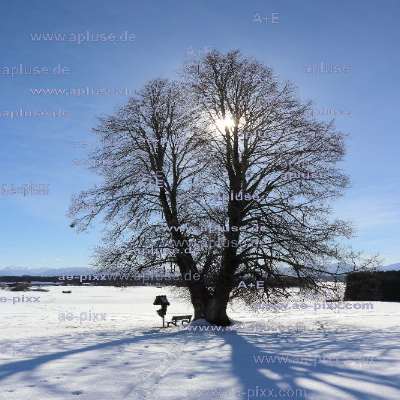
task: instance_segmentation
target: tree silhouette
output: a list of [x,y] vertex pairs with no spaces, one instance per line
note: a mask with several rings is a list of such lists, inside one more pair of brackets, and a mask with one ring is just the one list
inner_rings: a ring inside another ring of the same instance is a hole
[[275,291],[284,294],[284,287],[268,286],[269,280],[282,281],[282,266],[307,287],[316,287],[322,274],[329,273],[326,266],[333,262],[342,263],[346,255],[339,245],[339,239],[351,236],[351,229],[344,221],[330,219],[329,202],[341,194],[349,181],[337,165],[344,155],[343,135],[336,131],[332,123],[319,122],[312,117],[312,106],[297,100],[292,84],[279,82],[270,68],[235,51],[224,53],[212,51],[185,65],[181,81],[158,79],[149,82],[115,114],[101,119],[95,133],[99,136],[101,145],[91,158],[93,169],[104,179],[100,185],[75,197],[70,212],[74,226],[84,231],[98,216],[103,216],[107,231],[103,244],[97,251],[97,262],[103,269],[129,272],[155,269],[171,264],[177,265],[182,276],[191,276],[185,281],[195,312],[195,319],[204,318],[213,323],[225,325],[230,323],[226,310],[230,297],[238,294],[237,282],[243,279],[266,280],[265,292],[241,290],[245,297],[262,298]]

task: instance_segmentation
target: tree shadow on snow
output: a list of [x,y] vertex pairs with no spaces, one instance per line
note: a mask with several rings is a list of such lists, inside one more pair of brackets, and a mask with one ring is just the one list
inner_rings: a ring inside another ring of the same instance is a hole
[[[397,335],[393,333],[354,331],[341,334],[321,335],[321,332],[308,332],[301,335],[284,333],[278,334],[264,334],[253,335],[246,339],[246,334],[239,334],[235,332],[220,334],[223,339],[232,348],[232,370],[242,386],[241,399],[286,398],[301,399],[347,399],[384,400],[400,398],[400,374],[388,376],[379,373],[379,363],[400,363],[397,357],[388,358],[392,350],[400,351]],[[375,354],[369,365],[365,356]],[[264,357],[264,362],[256,362],[257,357]]]
[[[166,331],[148,330],[137,336],[128,336],[117,339],[112,335],[98,333],[93,337],[105,341],[92,345],[82,346],[78,336],[74,349],[36,356],[29,359],[10,362],[0,365],[0,383],[18,374],[26,377],[28,382],[53,394],[64,395],[68,393],[61,385],[42,380],[34,381],[34,374],[53,361],[59,361],[71,356],[121,347],[155,341],[166,343],[170,340],[177,344],[185,342],[190,345],[199,344],[197,351],[200,359],[203,351],[212,352],[217,355],[220,347],[227,346],[231,349],[231,359],[210,363],[203,375],[217,373],[220,368],[233,374],[242,388],[236,397],[228,396],[230,400],[241,399],[266,399],[271,398],[332,400],[336,399],[357,400],[384,400],[400,398],[400,374],[381,375],[379,365],[400,364],[393,352],[400,352],[398,334],[378,331],[371,332],[350,330],[340,333],[326,333],[315,331],[296,333],[274,333],[262,332],[246,333],[238,332],[195,334],[180,330]],[[371,365],[357,365],[361,357],[374,355]],[[135,393],[136,385],[132,385],[128,392],[135,396],[141,392]],[[215,339],[220,339],[221,345],[217,346]],[[338,362],[332,362],[337,354]],[[263,363],[259,360],[264,356]]]

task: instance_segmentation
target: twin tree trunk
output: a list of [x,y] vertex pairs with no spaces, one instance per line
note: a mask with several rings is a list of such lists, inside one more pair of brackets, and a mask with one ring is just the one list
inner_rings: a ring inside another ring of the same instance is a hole
[[[211,295],[203,279],[197,281],[191,280],[188,284],[191,300],[194,310],[194,319],[204,319],[213,324],[218,325],[227,326],[231,324],[227,314],[227,308],[232,288],[233,290],[234,273],[238,267],[239,263],[237,255],[237,244],[239,240],[239,231],[234,231],[230,230],[227,234],[227,245],[223,252],[221,269]],[[181,243],[180,251],[176,256],[176,262],[183,277],[185,273],[191,272],[192,278],[198,271],[188,246],[185,242],[179,230],[173,230],[172,233],[173,238]],[[241,220],[240,207],[234,203],[229,205],[230,226],[240,226]],[[170,219],[170,226],[173,226]]]
[[[224,263],[223,268],[214,289],[214,293],[210,294],[203,280],[196,281],[192,280],[188,283],[188,287],[190,294],[191,300],[194,310],[194,319],[204,319],[213,324],[217,325],[228,326],[231,322],[227,314],[227,308],[232,287],[233,276],[230,271],[234,265],[229,249],[225,250],[227,256]],[[176,259],[181,272],[189,269],[193,269],[193,261],[190,255],[181,255]]]

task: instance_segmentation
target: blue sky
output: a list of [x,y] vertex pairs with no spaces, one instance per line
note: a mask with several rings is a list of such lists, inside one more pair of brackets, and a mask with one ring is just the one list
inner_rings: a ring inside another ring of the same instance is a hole
[[[331,119],[334,112],[337,128],[348,134],[346,160],[342,166],[351,177],[352,186],[335,206],[336,214],[352,221],[357,230],[351,245],[368,253],[380,253],[387,263],[400,262],[399,235],[400,215],[399,149],[400,145],[399,80],[400,4],[398,0],[370,1],[254,0],[250,1],[204,0],[103,1],[61,2],[46,0],[15,0],[2,5],[0,31],[0,114],[1,156],[0,185],[49,184],[49,195],[0,195],[0,266],[67,267],[88,265],[93,248],[99,243],[101,225],[81,235],[70,229],[66,214],[72,194],[91,186],[97,179],[75,160],[84,158],[94,139],[90,131],[96,124],[97,116],[112,112],[128,98],[120,95],[33,95],[30,89],[51,88],[138,89],[149,79],[157,77],[175,77],[182,63],[190,52],[199,53],[210,47],[222,50],[238,49],[272,67],[282,79],[295,82],[301,99],[313,101],[321,119]],[[43,33],[66,33],[72,41],[73,34],[96,34],[130,35],[130,40],[86,42],[32,40],[32,35]],[[21,110],[57,112],[56,116],[11,117],[11,111]],[[321,63],[348,68],[347,72],[328,73],[316,70]],[[33,76],[26,73],[34,67],[41,69],[48,68],[51,72]],[[24,69],[24,74],[10,75],[9,69],[20,66]],[[306,71],[313,64],[314,72]]]

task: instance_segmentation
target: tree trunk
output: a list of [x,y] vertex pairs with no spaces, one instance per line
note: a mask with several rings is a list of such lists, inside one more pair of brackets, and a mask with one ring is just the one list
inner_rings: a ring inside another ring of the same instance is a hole
[[216,325],[227,326],[231,325],[231,321],[227,315],[227,308],[233,283],[233,274],[237,265],[236,258],[236,249],[230,247],[225,249],[224,256],[224,264],[217,281],[214,294],[207,303],[206,312],[206,320],[211,323]]
[[[206,306],[209,298],[209,294],[202,280],[197,281],[195,280],[191,280],[187,283],[187,287],[189,291],[191,300],[194,310],[194,319],[200,319],[205,318],[206,312]],[[196,274],[198,274],[198,271],[194,264],[192,256],[185,253],[185,251],[183,251],[176,255],[176,262],[179,268],[182,278],[184,278],[185,274],[190,272],[192,277]]]
[[227,309],[228,301],[229,297],[222,297],[214,296],[208,301],[206,309],[206,314],[205,316],[207,321],[211,323],[216,325],[227,326],[232,324],[227,315]]
[[224,293],[210,297],[206,289],[203,285],[193,285],[189,288],[190,292],[191,300],[194,310],[194,320],[200,319],[204,319],[213,324],[218,325],[227,326],[231,324],[231,323],[227,315],[227,307],[229,299],[229,293]]
[[193,306],[194,310],[194,320],[199,319],[205,319],[206,317],[206,308],[208,300],[208,293],[207,293],[205,288],[201,285],[194,285],[191,287],[189,287],[191,299],[191,302]]
[[[211,297],[203,280],[195,281],[193,280],[188,282],[188,287],[190,294],[191,300],[194,310],[194,320],[200,319],[204,319],[213,324],[218,325],[227,326],[231,324],[231,323],[227,315],[227,308],[232,280],[232,276],[227,273],[227,268],[225,268],[216,287],[215,294]],[[185,254],[179,254],[177,257],[177,261],[182,277],[187,271],[197,273],[198,272],[194,265],[193,259]]]

